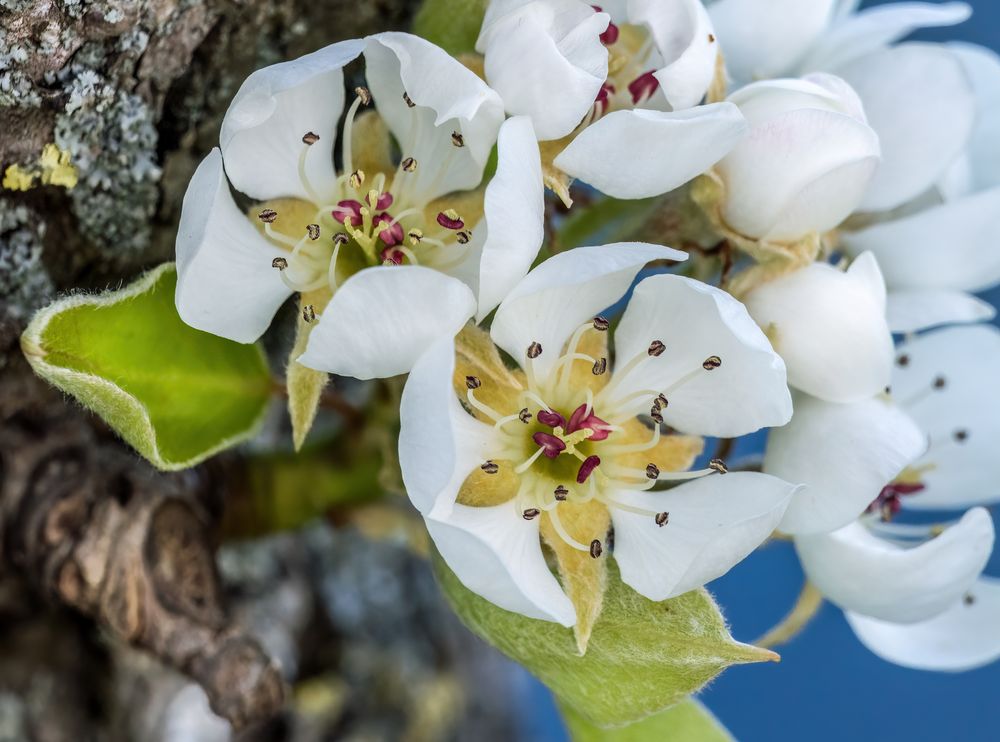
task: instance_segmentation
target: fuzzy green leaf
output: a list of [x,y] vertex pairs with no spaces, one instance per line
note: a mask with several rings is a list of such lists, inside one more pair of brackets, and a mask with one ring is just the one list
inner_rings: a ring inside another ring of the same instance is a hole
[[586,654],[580,657],[572,630],[550,622],[532,619],[504,610],[466,589],[438,556],[434,567],[445,595],[463,622],[474,632],[528,669],[551,689],[565,706],[571,707],[581,718],[596,726],[618,726],[639,721],[682,701],[730,665],[778,660],[777,654],[733,640],[715,603],[706,590],[696,590],[660,603],[648,600],[623,584],[613,560],[608,563],[608,583],[602,614],[594,625]]
[[563,716],[573,742],[734,742],[734,738],[700,702],[694,699],[685,701],[636,723],[610,729],[598,727],[589,722],[569,707],[563,707]]
[[271,376],[261,349],[255,345],[243,345],[190,328],[179,318],[174,303],[177,274],[172,264],[164,264],[125,288],[96,295],[80,294],[61,299],[37,313],[22,337],[22,349],[36,373],[98,414],[144,457],[160,469],[172,470],[190,467],[215,453],[250,437],[261,421],[271,392]]
[[455,55],[473,52],[478,37],[488,0],[424,0],[415,17],[412,28],[414,33],[436,44],[451,54]]

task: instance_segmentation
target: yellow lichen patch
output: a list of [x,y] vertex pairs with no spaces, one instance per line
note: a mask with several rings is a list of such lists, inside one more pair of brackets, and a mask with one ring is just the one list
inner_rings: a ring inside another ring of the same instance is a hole
[[594,364],[584,359],[578,359],[572,362],[571,366],[569,387],[575,390],[591,389],[595,395],[607,384],[611,376],[611,366],[608,357],[608,332],[592,329],[585,332],[578,343],[576,352],[592,357],[599,363],[602,358],[606,360],[607,366],[602,374],[595,374]]
[[514,471],[515,463],[507,461],[492,461],[497,466],[495,473],[488,473],[484,468],[476,468],[467,478],[460,489],[457,500],[460,504],[476,507],[488,507],[502,504],[513,500],[519,490],[520,478]]
[[5,172],[2,182],[2,188],[15,191],[26,191],[33,187],[37,174],[16,164],[8,167]]
[[[513,414],[520,409],[520,392],[526,386],[522,371],[507,369],[489,333],[470,323],[456,336],[456,361],[454,377],[454,387],[459,397],[464,400],[467,391],[466,377],[473,376],[480,380],[481,385],[476,391],[476,399],[502,414]],[[474,411],[477,418],[488,423],[494,422],[478,411]]]
[[[644,451],[622,454],[618,460],[622,466],[643,469],[651,462],[662,471],[685,471],[691,467],[704,448],[704,441],[701,437],[675,434],[661,436],[657,447]],[[617,439],[615,443],[630,444],[640,443],[651,440],[653,432],[636,418],[623,424],[624,430]]]
[[352,163],[355,169],[360,169],[373,175],[382,172],[388,177],[397,170],[392,158],[391,136],[387,127],[382,118],[375,111],[369,110],[360,113],[354,120],[352,131]]
[[9,166],[5,171],[1,186],[7,190],[26,191],[36,186],[36,179],[42,185],[54,185],[71,189],[78,183],[78,169],[70,163],[70,152],[61,150],[55,144],[46,144],[34,167],[27,167],[16,164]]
[[555,554],[558,573],[563,587],[573,604],[576,612],[577,620],[574,630],[578,650],[582,656],[585,652],[593,627],[601,612],[607,580],[606,552],[603,548],[610,526],[610,514],[604,505],[594,500],[584,503],[565,503],[557,509],[559,521],[569,536],[587,547],[595,540],[600,541],[602,546],[601,555],[596,558],[590,552],[582,551],[568,544],[558,533],[550,515],[546,513],[542,515],[540,528],[543,539]]
[[41,179],[43,184],[50,184],[59,186],[69,189],[73,188],[78,182],[78,169],[70,163],[70,152],[59,149],[55,144],[49,144],[44,147],[38,162],[41,169]]

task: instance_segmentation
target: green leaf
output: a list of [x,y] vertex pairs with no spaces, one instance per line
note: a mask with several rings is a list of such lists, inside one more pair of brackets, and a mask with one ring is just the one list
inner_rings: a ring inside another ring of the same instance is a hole
[[475,43],[478,37],[488,0],[425,0],[415,17],[412,28],[414,33],[436,44],[452,55],[474,52]]
[[98,414],[144,457],[160,469],[173,470],[186,468],[251,436],[262,420],[270,395],[272,382],[264,355],[258,346],[238,344],[189,327],[180,318],[173,303],[177,276],[173,264],[164,264],[125,288],[96,295],[77,294],[60,300],[37,313],[22,337],[22,349],[36,373]]
[[608,585],[601,617],[595,622],[586,654],[580,657],[572,629],[505,611],[464,587],[439,556],[435,556],[435,570],[443,591],[459,617],[473,631],[532,672],[554,692],[559,700],[593,725],[612,726],[636,722],[680,702],[730,665],[777,660],[777,654],[733,640],[715,603],[705,590],[696,590],[660,603],[648,600],[623,584],[613,560],[608,562]]
[[734,742],[734,738],[699,701],[691,699],[678,704],[662,712],[630,725],[611,729],[596,727],[568,706],[563,707],[563,716],[573,742]]

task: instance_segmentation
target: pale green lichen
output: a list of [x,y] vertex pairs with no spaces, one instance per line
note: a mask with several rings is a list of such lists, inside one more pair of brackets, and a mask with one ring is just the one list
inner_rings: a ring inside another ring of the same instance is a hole
[[12,39],[7,29],[0,25],[0,108],[11,106],[38,106],[41,102],[41,98],[31,80],[20,67],[30,56],[31,50],[26,46]]
[[[140,251],[148,246],[158,195],[157,185],[161,172],[156,160],[157,133],[153,113],[140,97],[116,87],[95,70],[74,60],[63,83],[69,96],[64,111],[55,118],[55,142],[63,150],[68,151],[80,174],[79,183],[70,193],[74,214],[79,221],[82,234],[100,249],[110,251]],[[81,58],[86,59],[92,50],[86,48]]]
[[24,320],[49,300],[53,293],[53,286],[42,263],[42,242],[46,226],[25,205],[15,205],[6,199],[0,199],[0,305],[4,314],[15,320]]

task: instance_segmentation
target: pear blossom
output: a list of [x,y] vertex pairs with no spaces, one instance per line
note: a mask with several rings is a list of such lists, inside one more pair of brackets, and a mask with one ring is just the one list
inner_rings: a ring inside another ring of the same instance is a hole
[[826,263],[816,262],[758,286],[747,293],[744,299],[748,311],[768,335],[775,349],[786,362],[790,385],[820,399],[837,402],[859,401],[877,395],[890,384],[893,361],[892,337],[885,318],[886,290],[877,261],[871,253],[860,255],[845,271]]
[[868,124],[857,94],[841,79],[826,74],[813,74],[800,79],[769,80],[751,84],[734,92],[727,100],[738,106],[750,125],[750,133],[713,168],[723,190],[718,216],[725,226],[746,238],[785,244],[835,228],[858,207],[877,168],[881,151],[878,137]]
[[[612,552],[624,582],[649,599],[662,600],[695,588],[724,573],[762,542],[781,518],[795,487],[766,474],[726,473],[725,463],[715,460],[699,471],[673,471],[691,465],[696,449],[678,458],[687,436],[664,435],[661,422],[684,434],[734,436],[786,422],[792,413],[783,364],[742,306],[727,293],[680,275],[660,274],[639,282],[614,336],[614,363],[609,362],[609,321],[597,314],[624,294],[643,265],[650,260],[685,258],[684,252],[641,243],[625,243],[560,252],[533,270],[509,294],[497,311],[487,340],[472,357],[448,339],[437,342],[415,366],[407,382],[401,405],[400,461],[405,485],[441,555],[465,586],[505,609],[570,626],[578,621],[572,602],[547,565],[539,535],[549,535],[565,547],[596,559]],[[501,361],[494,344],[518,363],[513,372]],[[652,427],[640,421],[640,414],[652,419]]]
[[711,23],[700,0],[615,0],[606,6],[592,6],[580,0],[491,0],[475,48],[484,55],[485,79],[501,94],[507,113],[531,116],[540,141],[552,141],[553,164],[560,172],[584,181],[607,194],[621,198],[642,198],[665,193],[687,182],[715,163],[746,133],[746,126],[734,105],[726,103],[701,104],[715,76],[718,51]]
[[[499,96],[469,70],[428,41],[405,33],[384,33],[364,39],[340,42],[298,59],[258,70],[243,83],[224,118],[219,145],[199,166],[185,195],[177,242],[178,283],[175,302],[181,316],[190,326],[241,342],[254,342],[267,328],[280,305],[293,293],[301,294],[306,321],[314,321],[301,363],[316,370],[367,378],[405,373],[432,340],[454,334],[471,316],[486,316],[527,270],[541,245],[543,203],[538,149],[530,121],[522,117],[505,121]],[[343,67],[363,55],[368,88],[358,87],[348,109],[339,148],[340,170],[334,168],[336,128],[345,106]],[[497,172],[483,191],[478,187],[494,143],[499,149]],[[229,185],[260,203],[244,214],[233,200]],[[390,159],[388,132],[398,141],[402,155]],[[375,113],[358,114],[373,103]]]
[[[805,485],[795,496],[778,528],[796,535],[796,548],[809,579],[832,601],[846,610],[849,623],[867,647],[887,660],[911,667],[939,670],[968,669],[1000,658],[1000,645],[994,628],[1000,614],[997,580],[980,576],[994,544],[994,527],[986,510],[975,506],[1000,500],[997,460],[992,447],[998,433],[1000,406],[994,386],[1000,367],[1000,330],[983,326],[956,326],[920,336],[897,348],[891,395],[842,405],[798,396],[792,423],[770,433],[763,471]],[[925,526],[896,523],[893,519],[903,509],[959,510],[970,507],[966,515],[938,535]]]
[[[893,205],[892,210],[862,215],[841,234],[843,247],[853,254],[870,250],[879,257],[889,289],[888,315],[893,331],[910,332],[941,323],[989,319],[995,314],[992,306],[969,295],[1000,283],[1000,195],[1000,153],[995,132],[1000,121],[1000,60],[994,52],[970,45],[958,44],[945,46],[905,45],[850,73],[859,77],[868,77],[862,90],[876,102],[893,92],[894,103],[879,108],[879,121],[873,122],[885,141],[913,143],[908,147],[894,143],[889,147],[902,150],[891,162],[918,163],[925,168],[918,173],[912,164],[879,189],[881,182],[877,177],[872,196],[875,207]],[[891,194],[896,183],[905,190],[887,202],[880,197]],[[929,59],[925,65],[914,64],[913,56]],[[900,198],[910,199],[896,206]]]
[[725,55],[727,70],[737,82],[744,83],[767,78],[794,76],[819,71],[834,72],[837,67],[887,47],[918,29],[958,24],[970,18],[972,8],[965,2],[928,3],[924,2],[897,2],[859,10],[860,0],[713,0],[708,3],[708,11]]

